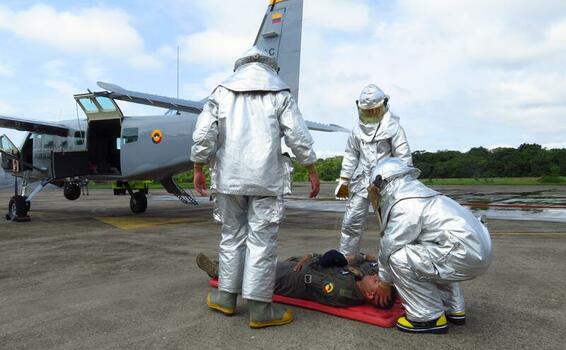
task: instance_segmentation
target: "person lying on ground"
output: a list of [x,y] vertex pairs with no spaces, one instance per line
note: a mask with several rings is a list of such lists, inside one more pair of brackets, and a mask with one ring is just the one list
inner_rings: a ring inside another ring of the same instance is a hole
[[[335,307],[348,307],[369,303],[377,307],[387,309],[391,308],[395,301],[396,293],[394,289],[387,295],[377,298],[377,289],[379,288],[378,265],[375,257],[359,253],[351,256],[346,256],[335,250],[331,250],[322,255],[316,254],[309,254],[302,257],[292,257],[284,261],[278,261],[277,266],[274,293],[279,295],[308,300]],[[212,278],[218,278],[218,263],[212,261],[201,252],[197,257],[197,265]]]

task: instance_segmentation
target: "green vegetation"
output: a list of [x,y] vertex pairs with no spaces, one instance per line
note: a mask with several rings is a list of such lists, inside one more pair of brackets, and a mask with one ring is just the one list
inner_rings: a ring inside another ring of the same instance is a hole
[[[483,147],[472,148],[467,152],[445,150],[436,152],[418,151],[413,152],[414,165],[422,171],[421,179],[425,184],[440,185],[515,185],[566,184],[566,149],[545,149],[537,144],[523,144],[516,148],[497,148],[490,150]],[[339,177],[342,161],[342,155],[330,158],[317,160],[316,165],[321,181],[334,181]],[[294,182],[303,182],[308,181],[307,169],[294,160]],[[176,176],[175,180],[185,188],[192,188],[193,173],[190,171]],[[111,188],[111,184],[92,184],[91,188]],[[149,188],[161,188],[160,183],[151,183]],[[209,173],[206,166],[204,170],[209,186]]]

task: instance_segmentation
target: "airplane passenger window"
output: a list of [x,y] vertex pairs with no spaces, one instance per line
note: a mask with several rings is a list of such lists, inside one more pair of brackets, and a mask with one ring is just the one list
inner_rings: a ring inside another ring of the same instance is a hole
[[133,143],[133,142],[137,142],[138,138],[138,128],[124,128],[123,130],[122,137],[124,141],[124,144]]
[[116,111],[115,105],[114,104],[111,99],[108,98],[103,96],[100,96],[96,97],[96,99],[103,111],[108,112],[112,111]]
[[92,100],[89,98],[81,98],[80,100],[79,98],[79,102],[84,109],[87,113],[92,113],[99,112],[99,110]]

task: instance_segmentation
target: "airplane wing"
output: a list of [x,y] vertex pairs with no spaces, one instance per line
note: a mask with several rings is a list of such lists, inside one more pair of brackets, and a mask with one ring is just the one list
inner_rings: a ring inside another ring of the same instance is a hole
[[[203,107],[207,100],[195,101],[174,98],[127,90],[117,85],[103,82],[98,82],[97,85],[103,89],[109,91],[108,97],[114,99],[168,109],[184,111],[198,114],[202,111]],[[351,131],[336,124],[324,124],[310,121],[306,121],[307,127],[312,130],[327,132],[343,132],[348,133]]]
[[108,97],[119,100],[158,107],[200,114],[206,101],[193,101],[156,95],[132,91],[123,88],[117,85],[103,82],[98,82],[97,85],[103,89],[109,91]]
[[350,130],[341,126],[334,124],[324,124],[316,122],[305,120],[306,126],[307,124],[308,129],[317,131],[330,132],[339,132],[350,133]]
[[0,115],[0,127],[18,130],[45,134],[65,137],[68,136],[69,129],[66,126],[47,122],[16,118],[4,116]]

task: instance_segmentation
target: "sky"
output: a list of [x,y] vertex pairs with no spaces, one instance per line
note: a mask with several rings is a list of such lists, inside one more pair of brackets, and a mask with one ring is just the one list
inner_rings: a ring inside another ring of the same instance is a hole
[[[365,85],[375,83],[390,96],[391,111],[400,117],[412,150],[434,151],[448,149],[465,151],[472,147],[515,147],[523,143],[538,143],[548,148],[566,147],[566,2],[551,0],[521,1],[481,0],[471,1],[449,0],[305,0],[299,105],[305,119],[351,127],[358,121],[354,102]],[[52,121],[76,118],[77,108],[71,95],[97,89],[96,81],[113,82],[128,89],[176,97],[176,49],[180,46],[180,98],[198,100],[206,97],[223,78],[230,74],[234,60],[252,45],[268,0],[130,1],[53,1],[1,0],[0,5],[0,115]],[[326,157],[342,154],[348,134],[313,132],[317,154]],[[146,107],[121,103],[126,115],[140,115],[156,113]],[[22,139],[22,133],[0,129],[16,140]]]

